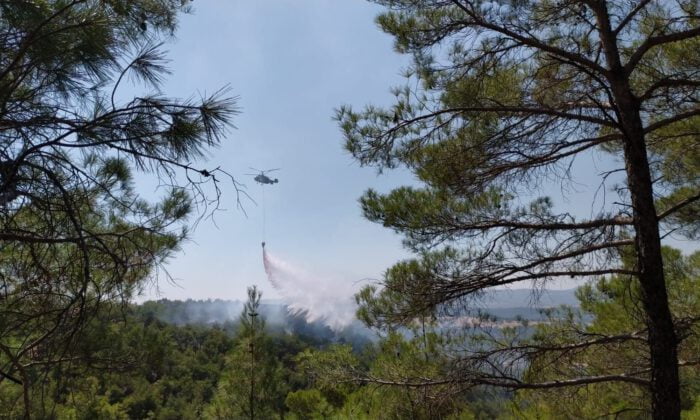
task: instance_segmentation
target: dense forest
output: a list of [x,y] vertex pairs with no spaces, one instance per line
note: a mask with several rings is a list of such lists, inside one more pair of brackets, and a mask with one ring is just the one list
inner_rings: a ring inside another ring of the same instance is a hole
[[[135,301],[146,286],[172,280],[167,269],[193,236],[192,228],[216,221],[228,196],[244,220],[247,203],[257,203],[235,174],[240,169],[211,164],[207,159],[227,138],[242,110],[228,85],[181,99],[164,93],[164,83],[171,74],[163,42],[173,42],[181,15],[195,12],[190,0],[0,0],[0,417],[32,419],[399,419],[700,418],[700,135],[700,4],[695,0],[374,0],[377,27],[393,40],[395,50],[409,61],[385,105],[338,105],[334,119],[351,161],[385,174],[398,169],[411,175],[410,185],[365,190],[358,203],[364,218],[398,234],[409,256],[394,263],[375,281],[363,282],[355,294],[356,322],[345,328],[308,321],[298,305],[291,310],[264,302],[258,286],[247,287],[247,300],[232,308],[225,301]],[[559,281],[576,286],[575,303],[519,309],[483,305],[495,290],[528,285],[534,300]],[[262,193],[264,271],[273,287],[279,278],[267,260]],[[279,183],[261,171],[254,179],[261,186]],[[586,191],[585,210],[572,203],[578,190]],[[155,194],[144,193],[145,179],[157,185]]]
[[[104,306],[83,330],[79,347],[73,350],[72,360],[50,368],[39,365],[32,367],[32,409],[37,418],[114,419],[280,418],[303,419],[443,418],[448,419],[528,419],[593,417],[601,412],[636,418],[645,407],[648,395],[631,386],[577,387],[557,391],[533,389],[516,393],[490,386],[477,388],[449,382],[423,387],[418,385],[427,377],[449,376],[449,352],[478,348],[489,342],[489,349],[526,335],[528,344],[517,357],[522,378],[555,378],[563,372],[582,367],[604,373],[618,366],[640,366],[644,350],[636,343],[608,342],[605,356],[582,349],[572,349],[556,359],[532,358],[539,349],[552,345],[574,328],[593,339],[608,337],[625,328],[641,328],[642,323],[633,295],[629,295],[629,279],[618,277],[601,280],[576,290],[577,306],[565,305],[540,309],[540,322],[521,318],[498,318],[484,311],[470,319],[470,326],[444,319],[439,322],[425,318],[408,329],[364,332],[351,327],[335,332],[321,322],[309,323],[301,315],[288,315],[267,324],[265,314],[279,313],[279,304],[260,303],[260,295],[253,287],[247,303],[216,301],[152,301],[124,307]],[[700,292],[696,285],[700,268],[700,252],[688,257],[670,248],[664,252],[673,271],[669,273],[672,309],[678,316],[700,310]],[[700,417],[700,369],[685,370],[683,405],[686,418]],[[10,418],[22,416],[22,388],[10,378],[0,383],[2,415]],[[215,323],[210,315],[229,311],[232,306],[240,311],[238,318]],[[700,339],[686,341],[680,353],[689,357],[700,350]]]

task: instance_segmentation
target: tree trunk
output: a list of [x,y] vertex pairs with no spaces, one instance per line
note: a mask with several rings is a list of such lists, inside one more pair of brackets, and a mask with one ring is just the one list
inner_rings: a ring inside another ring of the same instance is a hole
[[678,342],[669,305],[663,267],[658,219],[654,203],[653,186],[646,147],[644,128],[640,112],[640,104],[631,87],[628,70],[622,65],[616,35],[611,28],[609,12],[605,1],[589,3],[596,15],[605,56],[609,70],[606,76],[610,83],[620,125],[622,129],[625,167],[632,206],[638,276],[641,288],[642,302],[645,311],[651,364],[651,385],[652,411],[654,419],[680,419],[680,393],[677,350]]
[[651,386],[653,415],[655,419],[665,419],[680,418],[680,403],[677,346],[678,342],[669,306],[664,274],[658,225],[653,199],[651,182],[644,142],[628,141],[625,147],[626,167],[634,214],[634,225],[636,233],[635,244],[643,304],[646,312],[652,370]]
[[668,301],[662,258],[658,219],[654,203],[653,188],[646,148],[644,131],[638,107],[627,82],[626,85],[614,90],[622,121],[625,130],[624,153],[628,187],[630,192],[635,233],[635,247],[643,304],[646,314],[651,362],[651,390],[653,419],[680,419],[680,395],[677,348],[678,342]]
[[31,390],[29,377],[26,371],[21,365],[18,361],[15,365],[19,367],[19,372],[22,379],[23,395],[24,413],[23,420],[30,420],[32,411],[30,394]]
[[[632,201],[635,208],[636,249],[643,304],[646,312],[652,370],[652,406],[655,418],[660,419],[680,418],[680,406],[677,343],[677,339],[669,306],[663,270],[659,234],[654,218],[648,217],[655,206],[647,204],[652,200],[651,194],[643,194],[644,185],[636,187],[633,193],[632,182],[630,178],[630,189],[633,196],[638,195]],[[636,182],[645,180],[636,173],[634,163],[628,163],[628,176],[636,175]],[[637,151],[635,147],[629,147],[631,155]]]

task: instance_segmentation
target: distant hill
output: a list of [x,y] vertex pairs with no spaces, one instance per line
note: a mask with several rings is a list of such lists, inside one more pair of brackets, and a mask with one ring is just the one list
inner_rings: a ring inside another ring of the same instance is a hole
[[[220,325],[225,331],[236,332],[238,321],[243,308],[243,302],[239,301],[215,299],[203,300],[185,300],[185,301],[162,299],[155,301],[147,301],[135,306],[136,310],[143,316],[147,318],[154,318],[167,323],[178,325]],[[359,321],[355,321],[340,331],[335,331],[329,327],[321,320],[308,321],[303,313],[289,313],[286,306],[282,301],[266,300],[261,302],[259,309],[260,314],[264,317],[268,331],[275,333],[287,333],[296,335],[318,344],[332,342],[352,344],[355,348],[360,349],[369,341],[373,341],[377,336]]]
[[[530,289],[504,289],[492,291],[476,299],[469,307],[475,312],[486,312],[502,320],[510,320],[521,318],[535,321],[543,319],[541,309],[564,305],[579,306],[575,296],[575,289],[553,290],[537,293]],[[195,300],[177,301],[162,299],[163,300],[145,302],[139,305],[139,310],[162,321],[179,325],[192,324],[207,325],[236,323],[243,308],[242,301],[220,300]],[[277,300],[266,300],[261,303],[260,311],[271,329],[291,332],[326,339],[357,341],[362,337],[370,337],[374,335],[357,320],[341,331],[334,331],[321,320],[307,320],[304,313],[294,314],[289,313],[284,302]]]
[[575,289],[536,291],[532,289],[505,289],[501,290],[495,290],[490,292],[480,299],[480,307],[491,309],[518,308],[540,308],[555,307],[563,305],[578,306],[579,304],[575,296]]

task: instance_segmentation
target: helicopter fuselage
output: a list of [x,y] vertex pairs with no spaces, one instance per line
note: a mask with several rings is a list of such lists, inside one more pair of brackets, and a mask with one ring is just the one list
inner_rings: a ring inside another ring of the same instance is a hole
[[264,184],[274,184],[278,182],[278,179],[272,179],[263,174],[259,174],[254,177],[254,180],[259,183]]

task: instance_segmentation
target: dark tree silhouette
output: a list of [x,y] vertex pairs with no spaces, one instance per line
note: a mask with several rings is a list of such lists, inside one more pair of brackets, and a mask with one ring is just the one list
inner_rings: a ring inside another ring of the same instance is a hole
[[[677,347],[685,324],[674,319],[669,309],[661,250],[661,238],[673,231],[694,238],[698,231],[698,200],[700,196],[698,130],[700,124],[698,62],[700,31],[697,1],[617,1],[587,0],[486,2],[466,0],[376,0],[389,9],[377,18],[381,28],[395,37],[397,51],[414,56],[406,88],[395,89],[396,103],[388,109],[369,107],[359,113],[345,106],[337,113],[349,150],[360,163],[385,169],[405,165],[426,185],[422,188],[399,188],[385,196],[369,190],[361,201],[366,217],[406,235],[406,244],[422,258],[400,263],[388,271],[381,291],[371,286],[358,295],[364,305],[360,313],[371,324],[407,322],[427,311],[445,310],[490,287],[528,280],[541,285],[550,279],[616,275],[634,276],[639,283],[641,304],[648,318],[643,335],[648,342],[649,366],[636,371],[592,377],[563,378],[549,383],[529,383],[504,374],[499,378],[486,358],[463,360],[461,380],[513,388],[546,388],[620,380],[650,388],[654,418],[679,418],[680,409]],[[524,206],[514,199],[524,192],[540,194],[544,185],[571,179],[570,165],[575,158],[604,150],[621,164],[617,169],[600,175],[602,191],[615,196],[598,202],[592,218],[580,220],[564,209],[557,212],[551,199],[543,196]],[[568,344],[572,346],[595,346],[614,340],[638,339],[633,333]],[[606,191],[605,180],[617,175],[623,180],[613,192]],[[631,251],[636,255],[631,269],[621,264],[621,253]]]
[[[228,180],[238,192],[236,181],[220,168],[200,168],[193,166],[207,148],[217,146],[236,112],[235,99],[227,96],[226,89],[198,99],[182,100],[169,98],[160,93],[159,84],[168,72],[158,41],[175,29],[178,13],[188,10],[188,0],[57,0],[39,1],[0,1],[0,213],[0,378],[22,383],[29,391],[32,369],[70,358],[69,349],[84,322],[102,300],[125,299],[174,251],[187,232],[182,223],[196,205],[202,215],[217,207],[221,181]],[[161,182],[162,198],[146,201],[134,189],[134,172],[154,174]],[[129,81],[143,82],[147,88],[144,94],[130,98],[119,88]],[[25,394],[25,413],[30,414],[29,397]]]

